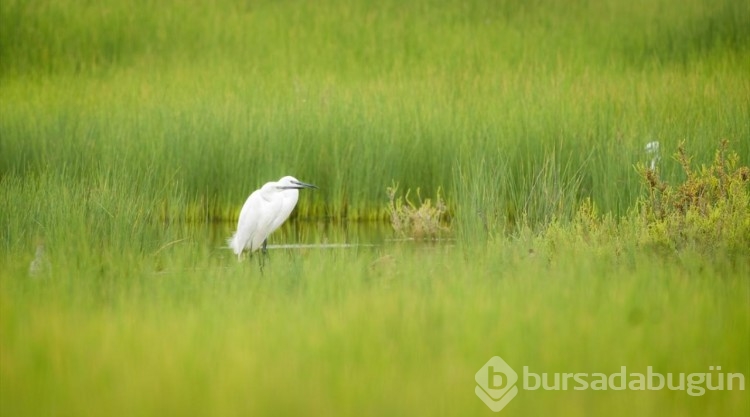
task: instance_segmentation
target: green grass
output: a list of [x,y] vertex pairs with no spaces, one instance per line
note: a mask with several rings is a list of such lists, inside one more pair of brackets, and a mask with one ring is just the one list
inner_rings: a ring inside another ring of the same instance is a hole
[[[500,355],[519,372],[525,364],[535,372],[616,372],[625,364],[631,372],[707,372],[709,365],[750,376],[750,260],[741,235],[706,252],[706,242],[657,246],[658,231],[639,217],[638,199],[648,193],[634,166],[648,159],[643,146],[654,139],[662,142],[661,178],[674,186],[686,180],[679,163],[671,157],[682,140],[695,165],[710,163],[720,140],[727,138],[745,166],[750,156],[750,5],[736,1],[519,1],[253,2],[116,1],[101,3],[0,1],[0,415],[454,415],[491,414],[474,394],[474,374],[491,356]],[[394,182],[430,198],[442,189],[456,240],[436,244],[400,242],[341,250],[274,250],[263,276],[254,263],[238,264],[223,242],[246,196],[265,182],[290,174],[321,188],[302,195],[293,221],[272,237],[272,242],[369,242],[367,221],[387,219],[387,187]],[[509,415],[747,415],[747,391],[710,392],[698,398],[679,391],[612,391],[522,392],[502,413]],[[750,209],[734,208],[737,230],[750,229]],[[40,272],[30,277],[29,266],[40,243],[46,249]],[[601,217],[582,217],[581,207],[596,207]],[[697,231],[708,224],[692,218]]]
[[[50,272],[35,280],[25,277],[29,257],[7,260],[0,286],[2,297],[2,410],[4,415],[162,415],[166,414],[235,415],[243,414],[378,415],[458,415],[490,413],[473,394],[473,375],[492,355],[500,355],[519,371],[524,364],[538,372],[617,372],[622,364],[635,373],[650,365],[662,372],[707,372],[709,365],[747,375],[750,368],[747,263],[733,266],[726,260],[695,259],[688,254],[666,261],[628,244],[620,255],[596,246],[556,249],[535,239],[494,243],[484,248],[397,245],[346,251],[275,251],[263,277],[252,264],[241,264],[200,236],[148,255],[100,255],[79,268],[75,259],[50,253]],[[511,415],[551,413],[563,414],[654,415],[742,415],[748,411],[745,391],[709,392],[701,398],[667,390],[656,392],[521,392],[504,413]]]
[[[75,182],[110,174],[119,182],[136,182],[139,192],[159,198],[165,188],[178,188],[190,205],[170,216],[194,218],[234,218],[245,195],[268,180],[291,174],[323,186],[323,191],[299,203],[301,216],[358,219],[384,218],[384,187],[396,179],[403,187],[432,192],[443,186],[450,208],[459,206],[454,171],[469,172],[483,158],[488,168],[509,167],[505,194],[516,193],[514,204],[531,191],[537,171],[546,165],[561,174],[560,183],[576,184],[572,199],[589,196],[603,209],[624,214],[639,192],[631,165],[643,159],[643,145],[650,140],[660,140],[668,156],[683,139],[697,156],[707,158],[719,139],[730,139],[742,155],[750,154],[748,57],[750,9],[737,2],[662,2],[588,4],[507,2],[503,5],[477,1],[464,6],[422,1],[408,5],[360,2],[344,5],[334,2],[275,4],[225,2],[213,7],[166,2],[147,6],[136,1],[84,6],[62,3],[3,2],[0,120],[0,172],[4,175],[67,171]],[[677,165],[664,158],[666,177],[679,173]],[[535,220],[549,213],[534,213]]]

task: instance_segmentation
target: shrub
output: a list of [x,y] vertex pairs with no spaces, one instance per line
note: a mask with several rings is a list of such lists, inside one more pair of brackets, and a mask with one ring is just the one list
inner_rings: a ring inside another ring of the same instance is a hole
[[639,205],[641,217],[646,226],[641,236],[642,243],[664,246],[677,250],[690,247],[703,251],[726,249],[748,250],[750,246],[750,193],[747,188],[750,181],[750,168],[740,165],[739,157],[736,152],[728,150],[728,141],[724,140],[717,150],[712,164],[694,171],[691,165],[691,159],[685,151],[684,144],[680,144],[675,157],[684,171],[686,178],[682,184],[675,186],[662,182],[657,170],[639,164],[637,168],[648,189],[648,195],[640,200]]
[[448,210],[438,191],[435,204],[433,205],[430,199],[422,200],[419,188],[416,193],[419,201],[419,207],[409,199],[410,190],[407,191],[404,197],[396,196],[398,189],[398,184],[392,186],[387,188],[387,192],[389,200],[388,211],[390,215],[391,224],[395,232],[401,236],[417,239],[428,239],[440,237],[441,235],[449,230],[447,226],[443,225],[442,220]]

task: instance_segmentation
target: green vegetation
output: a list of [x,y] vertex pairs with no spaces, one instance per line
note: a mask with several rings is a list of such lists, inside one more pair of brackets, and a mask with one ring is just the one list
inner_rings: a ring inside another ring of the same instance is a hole
[[[708,372],[709,365],[750,376],[750,193],[747,167],[750,153],[750,4],[734,0],[538,1],[229,1],[206,2],[121,0],[97,2],[3,0],[0,4],[0,415],[477,415],[491,412],[474,394],[474,374],[491,356],[500,355],[519,372],[525,364],[534,372],[617,372],[623,364],[633,372]],[[359,228],[380,227],[396,218],[400,235],[445,235],[437,219],[450,220],[451,241],[387,241],[342,249],[274,248],[262,276],[254,262],[238,263],[223,243],[247,195],[266,181],[290,174],[322,188],[301,198],[293,220],[273,236],[271,242],[371,243]],[[711,391],[697,398],[680,391],[521,391],[502,413],[509,415],[748,415],[747,391]],[[662,158],[653,170],[644,145],[659,140]],[[417,201],[385,190],[394,182],[403,190],[423,190]]]
[[390,222],[394,232],[402,237],[420,239],[435,239],[447,234],[449,228],[444,225],[447,208],[440,195],[439,190],[434,207],[430,199],[422,199],[419,188],[416,193],[419,201],[418,207],[409,197],[410,189],[402,196],[397,196],[399,186],[395,184],[387,188],[387,192],[389,200],[388,209],[390,216]]
[[713,164],[701,167],[697,172],[691,167],[690,160],[682,146],[678,147],[676,158],[685,171],[686,181],[678,187],[671,187],[660,180],[657,171],[643,167],[638,168],[649,186],[649,197],[643,203],[643,216],[646,223],[650,243],[663,245],[671,249],[680,250],[687,246],[696,247],[719,253],[737,251],[745,255],[750,248],[750,194],[748,185],[750,181],[750,169],[746,166],[739,166],[739,156],[734,152],[727,154],[728,142],[724,141],[716,152]]
[[[738,1],[555,2],[473,1],[467,4],[436,2],[337,2],[217,2],[203,5],[167,0],[156,4],[122,0],[99,4],[6,0],[0,7],[0,133],[0,174],[22,176],[51,172],[77,183],[106,176],[139,194],[168,201],[163,191],[177,192],[187,201],[165,214],[172,218],[235,218],[245,195],[265,182],[291,173],[326,185],[326,190],[300,202],[300,216],[356,219],[387,218],[382,189],[392,182],[430,194],[443,186],[447,206],[458,211],[457,173],[482,175],[465,178],[472,183],[483,179],[503,197],[503,217],[526,215],[536,222],[551,213],[573,215],[576,201],[588,196],[603,210],[624,215],[641,192],[631,167],[644,158],[643,145],[650,140],[660,140],[667,155],[683,140],[697,158],[709,158],[718,139],[728,139],[742,156],[750,154],[748,55],[750,47],[750,7]],[[681,174],[679,164],[664,159],[663,179],[675,182]],[[480,160],[486,172],[476,172]]]
[[[718,363],[725,372],[749,372],[748,295],[747,265],[733,270],[725,259],[710,263],[687,255],[667,261],[622,241],[625,250],[616,255],[613,245],[557,245],[543,240],[496,241],[483,248],[401,245],[368,250],[288,252],[274,251],[262,277],[254,262],[239,264],[198,237],[143,255],[88,252],[73,260],[50,253],[51,272],[34,280],[25,276],[33,251],[19,260],[5,260],[0,290],[1,370],[0,407],[3,415],[237,415],[241,414],[314,415],[458,415],[491,413],[474,395],[474,374],[492,355],[500,355],[519,372],[524,364],[539,372],[617,372],[622,365],[642,373],[649,364],[662,372],[706,372]],[[564,415],[606,414],[611,415],[743,415],[748,411],[747,391],[711,391],[699,398],[668,390],[655,392],[615,391],[521,392],[502,413],[513,415],[553,413]]]

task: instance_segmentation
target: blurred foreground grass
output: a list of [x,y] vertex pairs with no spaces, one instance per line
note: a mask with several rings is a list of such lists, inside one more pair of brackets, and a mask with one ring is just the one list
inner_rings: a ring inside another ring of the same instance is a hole
[[[668,258],[627,245],[617,254],[613,249],[585,245],[560,247],[547,240],[529,237],[466,248],[447,245],[390,244],[382,247],[341,250],[275,250],[263,276],[254,263],[237,264],[233,256],[195,239],[166,249],[157,255],[93,262],[78,272],[73,260],[50,255],[50,270],[34,280],[26,277],[27,259],[6,259],[0,283],[1,410],[3,415],[384,415],[458,415],[490,413],[474,394],[474,373],[493,355],[500,355],[519,372],[524,364],[535,372],[618,372],[623,364],[632,372],[644,372],[648,365],[663,373],[708,372],[708,366],[722,366],[723,371],[749,374],[750,316],[747,260],[707,259],[688,253]],[[743,415],[748,412],[747,391],[710,391],[697,398],[680,391],[522,391],[502,413],[513,415],[552,413],[559,415]]]

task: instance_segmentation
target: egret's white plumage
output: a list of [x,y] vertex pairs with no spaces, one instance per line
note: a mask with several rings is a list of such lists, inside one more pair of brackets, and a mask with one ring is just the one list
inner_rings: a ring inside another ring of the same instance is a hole
[[44,243],[39,243],[36,248],[35,257],[31,262],[29,268],[29,275],[33,277],[38,276],[47,269],[49,265],[49,261],[46,260],[44,247]]
[[271,233],[280,227],[289,216],[296,205],[299,194],[298,190],[302,188],[318,188],[313,185],[304,183],[291,176],[286,176],[275,182],[268,182],[249,196],[241,210],[237,230],[228,243],[230,247],[239,258],[243,251],[253,252],[264,246],[264,242]]
[[651,156],[650,167],[651,170],[655,170],[656,167],[661,158],[659,150],[660,144],[658,141],[651,141],[645,145],[645,150],[648,155]]

